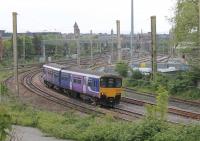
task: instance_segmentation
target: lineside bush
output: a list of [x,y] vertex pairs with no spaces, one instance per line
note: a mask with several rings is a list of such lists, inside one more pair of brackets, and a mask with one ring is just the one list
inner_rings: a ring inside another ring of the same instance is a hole
[[[53,136],[57,138],[66,139],[70,139],[80,141],[129,141],[133,140],[138,141],[168,141],[166,140],[174,141],[178,141],[175,135],[180,133],[184,137],[188,137],[179,141],[187,141],[189,141],[185,139],[190,139],[190,141],[196,141],[200,136],[199,131],[200,129],[200,125],[192,126],[183,126],[184,128],[180,125],[171,125],[167,123],[162,120],[154,118],[154,119],[149,118],[140,121],[130,122],[126,122],[117,120],[112,117],[112,115],[97,117],[93,115],[87,116],[82,117],[72,112],[68,112],[61,114],[50,112],[38,110],[35,109],[26,105],[20,104],[16,104],[12,102],[11,104],[7,105],[8,109],[12,116],[12,123],[19,125],[36,127],[49,136]],[[172,136],[168,136],[169,133]]]
[[0,141],[4,141],[9,134],[9,132],[11,129],[11,118],[10,114],[9,114],[7,109],[5,108],[6,107],[0,104]]

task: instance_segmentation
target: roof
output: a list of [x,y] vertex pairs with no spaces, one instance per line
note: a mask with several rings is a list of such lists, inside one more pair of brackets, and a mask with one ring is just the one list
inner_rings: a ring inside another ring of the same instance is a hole
[[79,73],[79,75],[86,74],[92,77],[98,77],[98,79],[101,75],[101,77],[105,77],[110,76],[119,78],[120,77],[112,74],[100,72],[92,71],[93,70],[88,70],[77,68],[70,68],[66,66],[57,64],[55,63],[49,63],[51,64],[46,64],[42,66],[45,67],[51,68],[55,70],[59,70],[58,71],[62,70],[62,72],[67,72],[65,73],[70,72],[74,72],[78,75]]
[[48,68],[59,71],[62,69],[67,68],[66,66],[57,64],[55,63],[50,63],[49,64],[45,64],[42,66]]

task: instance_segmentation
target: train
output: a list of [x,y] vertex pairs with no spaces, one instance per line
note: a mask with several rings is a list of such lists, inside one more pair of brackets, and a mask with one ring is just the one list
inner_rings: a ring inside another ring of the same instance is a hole
[[101,73],[78,69],[74,68],[70,68],[65,66],[53,63],[48,63],[50,64],[44,64],[43,67],[43,78],[44,82],[47,87],[57,89],[61,91],[65,94],[69,95],[76,98],[80,98],[84,100],[89,101],[97,105],[102,105],[112,107],[119,104],[121,99],[122,89],[122,78],[116,75],[110,74],[103,74]]

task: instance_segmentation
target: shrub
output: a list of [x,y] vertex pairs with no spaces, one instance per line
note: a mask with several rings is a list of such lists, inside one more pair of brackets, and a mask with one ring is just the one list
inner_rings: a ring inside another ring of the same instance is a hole
[[131,78],[134,79],[139,80],[137,79],[142,79],[143,78],[143,74],[138,70],[134,70],[133,72],[132,70],[132,74]]
[[4,141],[9,133],[9,130],[11,130],[11,117],[9,113],[8,115],[8,112],[4,106],[0,105],[0,141]]
[[127,77],[128,73],[128,65],[127,64],[123,62],[120,62],[116,64],[115,71],[119,73],[119,75],[123,77]]
[[140,141],[152,141],[150,140],[154,141],[152,139],[156,134],[161,133],[167,129],[167,127],[165,123],[158,120],[147,120],[139,124],[136,124],[138,125],[134,128],[132,128],[131,134],[131,138],[130,136],[129,140]]

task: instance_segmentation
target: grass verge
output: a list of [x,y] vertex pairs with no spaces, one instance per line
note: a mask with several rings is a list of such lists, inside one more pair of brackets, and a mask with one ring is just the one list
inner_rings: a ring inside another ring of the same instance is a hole
[[188,139],[191,141],[198,141],[200,138],[200,125],[191,125],[187,126],[177,125],[171,125],[167,123],[156,120],[145,120],[141,121],[129,122],[120,121],[115,119],[110,115],[99,117],[92,115],[81,117],[74,113],[69,111],[63,114],[39,110],[35,109],[32,107],[25,105],[19,103],[14,101],[12,101],[3,105],[7,107],[8,112],[12,118],[11,122],[16,125],[29,126],[38,128],[48,136],[53,136],[57,138],[66,139],[70,139],[80,141],[129,141],[133,140],[142,141],[188,141]]

